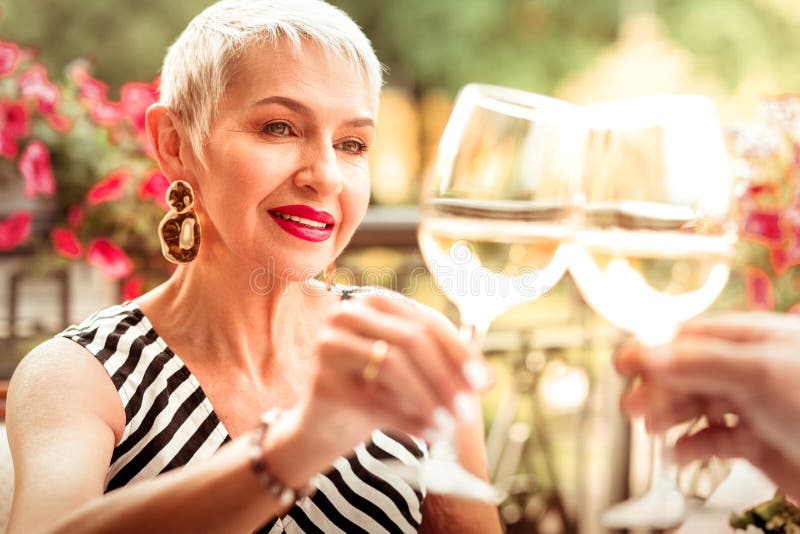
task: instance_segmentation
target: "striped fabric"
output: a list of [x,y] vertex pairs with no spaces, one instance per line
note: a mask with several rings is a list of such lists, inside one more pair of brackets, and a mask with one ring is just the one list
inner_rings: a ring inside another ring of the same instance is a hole
[[[99,311],[78,325],[69,327],[58,335],[81,344],[103,364],[118,392],[125,411],[126,423],[123,434],[115,447],[105,481],[106,492],[135,481],[149,479],[174,468],[199,462],[209,458],[230,438],[197,380],[177,355],[167,346],[135,303],[127,302]],[[316,493],[297,502],[285,516],[273,519],[258,532],[264,533],[412,533],[418,530],[421,520],[421,505],[425,494],[406,483],[397,466],[416,467],[427,452],[424,442],[410,437],[393,437],[377,430],[372,433],[370,442],[358,446],[350,456],[337,459],[328,471],[315,478]]]

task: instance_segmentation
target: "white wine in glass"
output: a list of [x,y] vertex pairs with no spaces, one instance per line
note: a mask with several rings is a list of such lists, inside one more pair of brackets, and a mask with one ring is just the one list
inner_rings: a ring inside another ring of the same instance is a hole
[[[582,139],[576,107],[561,101],[513,89],[471,84],[460,92],[441,140],[433,168],[424,185],[420,205],[419,243],[424,260],[442,292],[455,304],[460,313],[462,338],[477,351],[492,320],[512,306],[541,296],[563,276],[568,264],[564,244],[568,239],[573,218],[572,199],[580,166],[572,156]],[[427,480],[456,478],[462,482],[457,489],[432,483],[427,489],[433,493],[455,493],[465,497],[498,502],[502,494],[458,465],[449,439],[431,446],[431,458],[421,466],[438,476],[423,476]]]
[[419,242],[427,264],[445,295],[456,304],[460,312],[462,323],[473,325],[481,332],[486,332],[492,319],[514,305],[542,296],[558,282],[567,268],[566,250],[561,246],[569,238],[571,210],[566,203],[545,204],[520,201],[482,201],[455,199],[434,199],[429,202],[419,230]]
[[[634,334],[640,343],[653,346],[672,340],[680,324],[706,310],[720,294],[727,283],[735,242],[735,228],[731,219],[731,179],[725,146],[712,101],[699,96],[669,96],[643,98],[599,104],[588,109],[581,223],[570,251],[570,271],[586,302],[611,323]],[[605,526],[617,528],[651,527],[664,529],[681,523],[687,514],[687,503],[677,486],[674,463],[665,449],[663,436],[655,436],[649,488],[645,495],[612,507],[603,518]]]

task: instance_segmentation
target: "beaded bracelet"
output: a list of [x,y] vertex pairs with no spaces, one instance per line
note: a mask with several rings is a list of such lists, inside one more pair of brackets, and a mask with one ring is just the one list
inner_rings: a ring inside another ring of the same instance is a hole
[[281,412],[277,407],[261,414],[258,427],[252,435],[250,446],[251,471],[258,479],[261,485],[267,489],[278,501],[281,505],[287,507],[299,499],[310,495],[314,492],[315,488],[309,484],[297,490],[287,487],[269,472],[263,454],[262,443],[268,430],[280,416]]

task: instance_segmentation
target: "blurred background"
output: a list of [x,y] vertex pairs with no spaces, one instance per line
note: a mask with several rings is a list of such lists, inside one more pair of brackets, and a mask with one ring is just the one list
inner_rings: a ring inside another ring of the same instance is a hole
[[[800,296],[800,208],[796,185],[800,170],[800,66],[800,2],[789,0],[333,0],[365,29],[387,69],[377,143],[370,153],[373,181],[373,207],[338,268],[339,281],[386,285],[456,316],[425,273],[417,250],[415,202],[457,90],[469,81],[516,87],[581,103],[645,94],[702,93],[716,100],[727,131],[734,169],[745,185],[739,195],[741,242],[734,274],[717,308],[757,308],[796,311]],[[164,212],[163,194],[167,183],[150,158],[143,137],[143,112],[156,97],[158,71],[166,48],[193,16],[212,2],[205,0],[81,0],[0,1],[0,380],[9,378],[21,356],[42,340],[100,307],[136,296],[162,282],[172,270],[160,256],[155,229]],[[498,385],[485,398],[491,473],[512,493],[502,510],[510,532],[598,532],[597,515],[605,506],[641,486],[641,451],[616,411],[620,385],[610,366],[610,354],[623,337],[586,308],[567,278],[546,297],[508,312],[494,323],[485,349],[498,373]]]

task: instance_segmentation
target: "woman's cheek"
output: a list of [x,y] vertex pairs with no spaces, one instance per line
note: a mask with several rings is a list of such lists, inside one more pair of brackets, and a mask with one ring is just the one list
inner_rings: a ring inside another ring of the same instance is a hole
[[359,192],[352,192],[343,199],[341,224],[342,228],[342,237],[349,241],[366,214],[369,201],[369,185],[363,186]]

